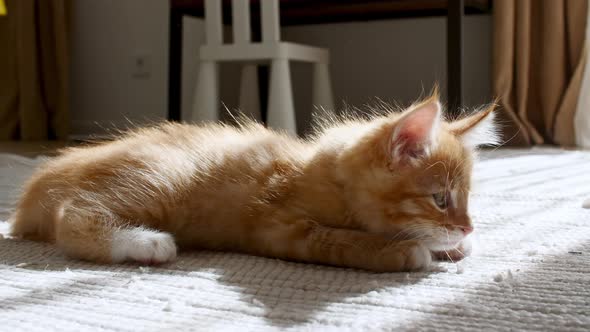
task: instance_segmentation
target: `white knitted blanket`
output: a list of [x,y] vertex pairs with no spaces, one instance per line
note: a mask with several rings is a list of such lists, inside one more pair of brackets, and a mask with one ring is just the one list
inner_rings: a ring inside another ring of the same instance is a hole
[[[590,210],[582,208],[583,199],[590,198],[590,153],[543,149],[484,152],[476,168],[471,210],[475,225],[474,254],[459,264],[441,263],[432,272],[379,274],[353,270],[294,263],[230,253],[196,252],[181,254],[177,262],[161,267],[151,268],[128,265],[105,266],[78,262],[66,259],[50,245],[10,239],[0,240],[0,331],[82,331],[86,330],[147,331],[175,330],[226,331],[320,330],[324,331],[393,330],[397,331],[434,330],[440,331],[485,330],[511,331],[520,330],[590,331]],[[0,154],[0,212],[7,213],[12,207],[15,189],[30,172],[36,161]],[[6,232],[7,224],[0,221],[0,232]]]

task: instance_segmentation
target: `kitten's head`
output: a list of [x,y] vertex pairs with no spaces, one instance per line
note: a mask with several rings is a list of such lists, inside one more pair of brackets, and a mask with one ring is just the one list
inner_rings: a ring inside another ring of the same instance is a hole
[[436,95],[402,112],[376,119],[367,124],[367,130],[358,141],[343,151],[338,173],[348,182],[347,193],[355,214],[367,231],[389,234],[393,237],[419,239],[432,250],[444,250],[453,248],[474,229],[468,212],[468,202],[472,169],[475,150],[479,145],[499,143],[495,128],[493,106],[458,120],[448,122],[443,119],[440,103]]

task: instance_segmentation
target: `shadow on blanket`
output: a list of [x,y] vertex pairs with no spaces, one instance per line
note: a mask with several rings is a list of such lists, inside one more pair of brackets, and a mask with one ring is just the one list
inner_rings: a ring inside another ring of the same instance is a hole
[[[476,322],[482,326],[511,329],[546,329],[547,317],[553,317],[551,329],[581,329],[589,322],[585,315],[590,288],[581,286],[590,282],[588,254],[590,250],[590,239],[585,239],[559,253],[535,256],[527,255],[516,267],[509,265],[497,274],[498,265],[490,266],[490,273],[479,273],[492,261],[482,260],[478,269],[459,275],[445,271],[447,282],[468,282],[451,292],[443,283],[437,289],[429,288],[433,295],[423,294],[424,289],[416,284],[425,279],[436,278],[436,272],[379,274],[353,270],[286,262],[231,253],[197,252],[182,254],[177,262],[148,270],[134,265],[103,266],[65,259],[52,245],[6,239],[0,241],[0,263],[6,269],[21,269],[29,279],[20,282],[27,284],[26,291],[16,297],[0,296],[0,310],[28,310],[29,305],[49,305],[61,300],[80,304],[82,310],[87,309],[83,304],[89,298],[101,299],[108,292],[108,305],[114,308],[140,304],[151,308],[148,312],[168,301],[183,302],[189,309],[164,322],[167,328],[185,328],[195,321],[189,308],[205,309],[235,318],[235,314],[262,318],[277,328],[297,327],[312,321],[316,324],[329,325],[337,324],[341,316],[374,315],[373,310],[386,310],[389,302],[393,308],[405,307],[398,300],[414,293],[425,304],[418,308],[409,303],[408,310],[417,312],[413,319],[394,328],[419,329],[446,325],[451,317],[458,317],[452,326],[469,328]],[[31,284],[35,278],[30,278],[35,272],[53,274],[52,282]],[[145,281],[144,287],[131,288],[138,279]],[[367,312],[357,306],[347,306],[343,304],[365,304]],[[207,296],[219,296],[223,300],[207,301]],[[3,275],[3,282],[14,282]],[[140,303],[144,297],[150,303]],[[380,326],[386,330],[395,326]],[[166,317],[168,309],[161,316]]]
[[27,284],[27,291],[17,298],[0,296],[0,310],[18,310],[14,303],[23,303],[39,305],[49,305],[60,298],[82,302],[84,298],[101,298],[102,291],[121,292],[122,303],[112,303],[113,306],[129,304],[123,293],[128,291],[128,286],[140,279],[151,283],[150,290],[162,287],[178,287],[176,291],[167,293],[176,295],[166,298],[161,294],[147,292],[131,295],[154,300],[153,305],[167,301],[182,302],[186,305],[199,308],[208,306],[206,296],[191,297],[189,291],[183,292],[192,281],[199,283],[206,279],[210,284],[198,286],[195,292],[202,287],[210,291],[214,288],[227,289],[239,293],[240,303],[227,302],[233,309],[225,307],[213,308],[217,311],[234,310],[263,318],[270,324],[279,328],[301,325],[313,320],[317,323],[316,312],[333,312],[335,322],[342,309],[330,305],[344,302],[353,303],[363,303],[363,295],[387,288],[389,293],[394,289],[400,292],[409,292],[414,284],[434,272],[406,273],[374,273],[356,270],[296,263],[232,253],[210,252],[190,252],[181,254],[176,262],[156,267],[145,268],[130,264],[108,266],[66,259],[53,245],[22,240],[4,239],[0,241],[0,264],[9,269],[27,269],[27,276],[35,272],[52,274],[60,282]]
[[[590,238],[569,247],[564,253],[540,255],[530,253],[517,267],[511,269],[508,264],[501,272],[488,275],[482,280],[474,280],[449,300],[448,296],[435,298],[427,309],[413,321],[406,322],[406,326],[397,326],[414,330],[462,330],[529,331],[588,331],[590,320],[588,313],[588,307],[590,296],[590,276],[587,272],[590,268]],[[388,329],[392,326],[375,326],[374,330]],[[482,261],[481,268],[485,268],[486,263]]]

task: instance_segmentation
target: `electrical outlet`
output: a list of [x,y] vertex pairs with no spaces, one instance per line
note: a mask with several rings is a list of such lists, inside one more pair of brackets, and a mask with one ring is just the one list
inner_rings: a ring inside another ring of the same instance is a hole
[[136,79],[149,79],[151,75],[151,58],[149,54],[143,53],[141,54],[137,54],[132,57],[132,77]]

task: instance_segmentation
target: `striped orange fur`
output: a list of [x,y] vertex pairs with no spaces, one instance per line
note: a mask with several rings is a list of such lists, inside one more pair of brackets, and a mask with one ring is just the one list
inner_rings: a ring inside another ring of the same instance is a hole
[[93,146],[69,149],[40,167],[27,184],[12,220],[12,235],[24,238],[54,242],[70,257],[100,262],[139,261],[145,263],[161,263],[175,259],[177,248],[227,250],[297,261],[382,271],[420,270],[430,264],[432,253],[441,258],[441,252],[450,251],[457,259],[456,251],[473,228],[467,211],[474,146],[495,142],[492,107],[452,123],[443,119],[436,95],[401,112],[393,112],[363,120],[353,118],[325,121],[314,137],[306,140],[286,136],[252,122],[243,122],[238,128],[222,124],[194,125],[168,123],[127,133],[117,140]]

